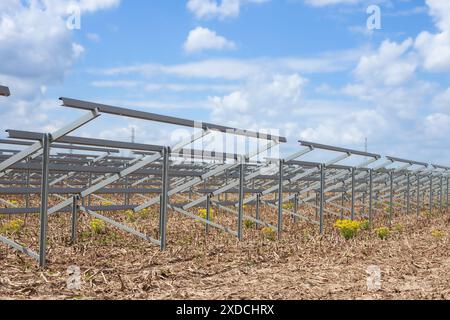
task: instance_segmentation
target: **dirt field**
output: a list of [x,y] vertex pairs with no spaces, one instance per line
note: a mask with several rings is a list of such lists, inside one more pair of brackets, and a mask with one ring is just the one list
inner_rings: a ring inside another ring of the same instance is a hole
[[[389,238],[381,241],[372,230],[361,231],[355,239],[345,240],[332,228],[333,220],[327,221],[326,235],[320,238],[316,228],[303,223],[294,224],[287,218],[282,241],[268,241],[256,227],[245,228],[245,241],[239,242],[231,236],[213,229],[206,237],[203,225],[173,214],[169,216],[168,250],[162,254],[157,247],[111,228],[104,234],[93,234],[89,229],[90,218],[83,215],[80,220],[80,242],[72,247],[69,243],[70,222],[67,216],[55,216],[50,218],[48,249],[49,268],[43,271],[37,268],[35,261],[0,244],[0,299],[7,299],[450,299],[450,253],[449,241],[450,229],[449,214],[436,214],[432,216],[423,215],[418,221],[414,215],[397,217],[393,221]],[[36,250],[37,238],[36,218],[29,217],[23,230],[15,236],[16,240],[30,245]],[[366,269],[372,265],[380,266],[382,274],[381,290],[368,291]],[[81,268],[81,290],[68,290],[66,284],[68,267],[74,265]],[[147,225],[141,227],[155,235],[157,218],[151,218]],[[383,220],[377,222],[378,226],[385,224]]]

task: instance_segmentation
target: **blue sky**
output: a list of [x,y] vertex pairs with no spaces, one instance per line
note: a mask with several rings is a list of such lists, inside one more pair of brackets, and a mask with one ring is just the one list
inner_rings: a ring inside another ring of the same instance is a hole
[[[0,7],[0,57],[5,64],[0,65],[0,83],[10,86],[13,96],[0,101],[0,117],[9,120],[0,122],[1,131],[10,128],[45,131],[53,131],[81,113],[59,107],[58,96],[66,96],[255,130],[276,128],[290,141],[282,150],[286,153],[294,151],[298,139],[361,149],[367,136],[369,151],[450,165],[450,5],[448,1],[430,0],[193,0],[155,1],[109,0],[77,1],[38,0],[34,1],[2,0]],[[134,121],[105,117],[77,131],[80,135],[129,141],[132,126],[136,128],[138,142],[168,144],[174,128]],[[366,11],[370,5],[378,5],[381,11],[381,30],[368,30],[366,23],[369,16]],[[68,9],[74,4],[81,8],[81,29],[67,29]]]

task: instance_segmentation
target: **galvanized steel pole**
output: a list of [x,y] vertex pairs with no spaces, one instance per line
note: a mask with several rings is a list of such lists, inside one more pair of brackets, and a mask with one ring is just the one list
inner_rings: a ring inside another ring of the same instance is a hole
[[241,162],[239,168],[239,199],[238,220],[237,224],[238,232],[238,239],[242,241],[243,235],[242,231],[243,227],[243,222],[244,208],[243,210],[244,202],[244,198],[245,176],[245,164],[244,159],[241,159]]
[[77,232],[78,212],[78,201],[79,197],[77,196],[73,196],[72,211],[71,231],[71,243],[74,244],[77,242]]
[[168,206],[169,178],[169,169],[170,163],[169,165],[170,151],[168,147],[164,147],[163,151],[162,184],[162,191],[160,205],[160,247],[163,252],[166,248],[166,242],[167,222],[168,218],[167,214],[168,210]]
[[42,158],[42,165],[41,188],[41,196],[40,219],[40,226],[39,249],[39,265],[42,269],[46,267],[46,243],[47,235],[48,213],[47,211],[48,207],[48,186],[49,165],[50,143],[50,134],[43,134],[42,145],[43,149]]
[[369,171],[369,226],[372,227],[373,221],[373,171],[371,168]]
[[394,211],[393,208],[394,189],[393,187],[394,181],[394,173],[392,170],[390,173],[390,194],[389,207],[390,205],[389,214],[389,225],[393,224],[392,223],[392,219]]
[[352,168],[351,171],[351,220],[354,220],[355,216],[355,168]]
[[325,187],[325,164],[322,164],[320,167],[320,203],[319,207],[320,225],[320,234],[322,235],[324,232],[324,215],[325,195],[325,191],[324,193]]
[[278,201],[278,221],[277,225],[278,229],[278,236],[279,240],[281,238],[283,217],[282,218],[283,212],[283,184],[284,164],[284,160],[280,159],[279,162],[279,174]]

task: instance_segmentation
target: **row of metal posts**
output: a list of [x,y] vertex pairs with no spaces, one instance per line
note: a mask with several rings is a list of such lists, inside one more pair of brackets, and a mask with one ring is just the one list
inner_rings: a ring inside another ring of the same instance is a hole
[[[318,216],[320,223],[320,233],[324,233],[324,216],[325,196],[324,192],[325,184],[325,174],[326,166],[321,164],[320,169],[320,185],[317,199],[318,205]],[[388,174],[389,178],[389,199],[388,222],[391,226],[394,212],[394,170],[390,170]],[[373,169],[369,169],[369,216],[369,224],[372,225],[373,221]],[[351,219],[355,220],[355,206],[356,202],[355,197],[356,193],[355,186],[355,176],[356,168],[351,168]],[[283,205],[280,200],[278,203],[278,231],[279,237],[281,236],[282,226]],[[411,184],[409,172],[407,175],[407,193],[406,197],[407,201],[407,214],[409,214],[411,209],[410,199],[411,195],[410,184]],[[283,182],[283,161],[280,162],[279,179],[278,199],[281,199]],[[433,207],[433,176],[430,174],[429,203],[429,212],[432,213]],[[416,205],[417,215],[420,215],[420,173],[417,176],[417,201]],[[440,190],[439,194],[440,208],[442,211],[443,201],[443,177],[441,176]],[[449,201],[449,177],[447,177],[446,207],[448,211]],[[294,211],[297,212],[298,198],[297,193],[295,196]],[[343,198],[345,197],[343,192]],[[259,206],[259,200],[257,204]]]
[[[50,134],[44,134],[42,141],[43,150],[42,159],[41,198],[40,217],[39,266],[45,267],[47,223],[48,192],[49,184],[48,178],[49,170],[49,159],[51,138]],[[170,152],[169,148],[164,148],[163,153],[162,180],[162,192],[160,204],[160,234],[161,250],[165,250],[166,244],[167,215],[169,183],[169,162]],[[238,211],[237,234],[239,240],[242,240],[243,218],[244,212],[245,164],[243,160],[239,167],[239,206]],[[323,163],[320,167],[320,185],[318,195],[318,213],[319,217],[320,233],[324,234],[324,217],[326,173],[326,167]],[[278,237],[281,237],[283,225],[283,202],[279,199],[283,199],[283,189],[284,161],[280,160],[279,164],[278,181],[278,220],[277,225]],[[77,236],[77,221],[78,217],[77,210],[78,196],[73,196],[72,213],[72,242],[75,243]],[[391,169],[389,173],[389,224],[392,221],[394,196],[394,173]],[[355,219],[355,204],[356,186],[355,176],[356,168],[351,168],[351,219]],[[373,170],[369,168],[369,223],[372,224],[373,218]],[[430,214],[433,207],[433,176],[430,175],[429,206]],[[417,214],[420,214],[420,173],[417,176],[417,205],[416,203]],[[410,175],[408,172],[407,177],[407,193],[406,197],[408,214],[410,210]],[[260,209],[261,195],[258,193],[256,201],[256,219],[260,220]],[[211,195],[209,195],[206,204],[207,220],[210,220],[211,202]],[[294,208],[295,214],[298,210],[298,206],[299,196],[297,192],[294,199]],[[440,206],[442,210],[443,179],[441,176]],[[446,204],[448,210],[449,186],[449,179],[447,176],[447,183]],[[206,233],[210,225],[206,224]],[[225,177],[228,178],[228,172]],[[29,183],[29,177],[26,182]]]
[[[39,265],[42,269],[46,267],[46,245],[48,221],[48,210],[49,170],[49,164],[51,137],[50,134],[44,134],[42,141],[43,152],[42,157],[41,195],[40,218],[39,256]],[[160,234],[160,246],[161,250],[166,250],[167,219],[168,219],[167,211],[168,205],[169,177],[169,164],[170,150],[166,146],[163,150],[162,183],[162,190],[160,204],[160,224],[159,228]],[[71,239],[72,244],[75,244],[77,240],[78,202],[80,199],[78,195],[72,196]]]

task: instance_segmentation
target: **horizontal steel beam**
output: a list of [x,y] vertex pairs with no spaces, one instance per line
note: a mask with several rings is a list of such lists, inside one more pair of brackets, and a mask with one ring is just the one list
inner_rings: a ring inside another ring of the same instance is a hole
[[295,160],[291,160],[284,163],[287,165],[295,165],[303,167],[312,168],[316,168],[320,167],[321,164],[320,163],[304,161]]
[[[49,169],[52,173],[55,172],[69,172],[90,173],[103,174],[112,173],[116,174],[121,172],[124,169],[119,167],[95,166],[89,166],[58,164],[54,164],[49,164]],[[41,164],[36,162],[30,163],[21,163],[17,163],[9,167],[12,169],[19,170],[28,170],[39,171]],[[175,170],[171,170],[170,173],[171,176],[180,177],[199,177],[206,172],[198,172]],[[139,169],[132,174],[141,175],[150,175],[161,176],[161,170],[155,169]]]
[[270,140],[275,140],[283,143],[287,142],[286,138],[252,131],[238,129],[209,123],[197,122],[196,121],[179,118],[151,113],[135,110],[107,105],[85,101],[62,97],[59,99],[63,102],[63,106],[73,108],[87,110],[93,110],[97,108],[99,112],[104,113],[121,116],[170,124],[194,128],[200,125],[203,130],[208,129],[221,132],[261,139]]
[[[95,192],[94,194],[138,194],[157,193],[161,193],[161,189],[157,189],[133,188],[104,188]],[[7,195],[37,194],[41,194],[41,188],[0,188],[0,194]],[[79,194],[86,188],[49,188],[49,194]]]
[[[102,152],[111,153],[120,153],[120,150],[114,149],[101,148],[89,147],[78,146],[67,144],[53,143],[51,148],[58,149],[64,149],[82,151]],[[18,140],[4,139],[0,139],[0,144],[4,144],[22,146],[31,146],[33,143],[25,141]],[[78,155],[81,156],[83,155]]]
[[433,167],[437,169],[442,169],[447,171],[450,170],[450,167],[443,166],[434,164],[432,164]]
[[[177,157],[190,158],[200,159],[215,160],[219,160],[226,161],[227,159],[232,160],[236,160],[240,159],[241,155],[228,153],[224,153],[212,151],[192,149],[183,149],[176,153],[172,153],[171,156]],[[142,155],[150,155],[153,153],[147,152],[137,151],[133,154]]]
[[[85,206],[86,209],[99,212],[109,212],[122,211],[133,210],[135,207],[135,205],[112,205],[110,206]],[[39,214],[40,208],[33,207],[35,208],[0,208],[0,215],[11,215],[34,214]],[[216,202],[214,203],[221,206],[230,207],[234,207],[236,202],[228,201],[224,201],[222,202]],[[65,207],[54,212],[61,213],[65,213],[67,214],[73,212],[69,205]],[[181,207],[188,204],[186,201],[182,203],[171,203],[174,205]],[[205,207],[205,202],[200,203],[193,207]],[[251,202],[247,204],[252,206],[256,202]]]
[[[40,208],[0,208],[0,214],[10,215],[31,214],[37,214],[40,212]],[[110,206],[89,206],[85,208],[94,211],[123,211],[130,210],[134,208],[134,206],[128,205],[114,205]],[[68,206],[58,210],[57,213],[71,213],[72,209]]]
[[[161,146],[142,144],[121,142],[109,140],[86,138],[76,137],[70,136],[61,137],[58,141],[64,143],[92,146],[101,147],[105,147],[122,149],[135,150],[151,151],[158,152],[162,151],[163,147]],[[43,135],[40,133],[23,131],[13,130],[6,130],[8,133],[10,138],[17,139],[21,139],[39,141]]]
[[[307,168],[319,168],[321,165],[321,163],[304,161],[292,160],[285,163],[287,165],[296,165]],[[350,166],[333,164],[335,165],[330,165],[326,167],[327,169],[344,170],[350,170],[354,167]],[[355,166],[355,169],[360,170],[370,170],[367,168],[356,168]]]
[[386,158],[394,162],[408,163],[412,165],[418,165],[422,166],[427,167],[430,165],[424,162],[420,162],[412,160],[402,159],[400,158],[387,156]]
[[345,148],[337,147],[326,145],[310,142],[299,140],[300,144],[303,146],[310,147],[310,148],[326,150],[330,151],[341,152],[350,154],[363,156],[370,157],[378,159],[381,158],[381,155],[355,150]]

